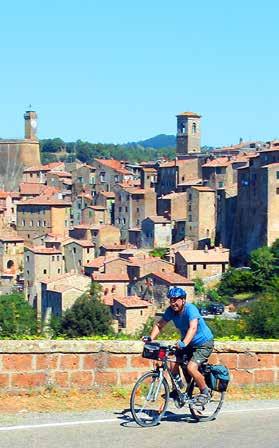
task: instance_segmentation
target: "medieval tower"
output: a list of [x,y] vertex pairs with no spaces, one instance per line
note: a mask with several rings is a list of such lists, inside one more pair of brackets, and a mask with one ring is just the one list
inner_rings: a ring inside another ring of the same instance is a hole
[[25,138],[20,140],[12,139],[0,139],[0,189],[4,189],[7,191],[12,191],[17,190],[22,177],[22,173],[25,168],[40,164],[40,158],[39,141],[37,137],[37,115],[35,111],[27,110],[24,115],[25,123]]
[[200,123],[201,115],[193,112],[183,112],[177,115],[177,125],[176,148],[176,154],[178,158],[182,158],[186,156],[200,153],[201,150],[200,145]]

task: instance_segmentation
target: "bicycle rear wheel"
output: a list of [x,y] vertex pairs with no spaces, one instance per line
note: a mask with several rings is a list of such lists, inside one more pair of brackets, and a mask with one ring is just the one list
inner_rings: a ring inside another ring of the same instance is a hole
[[162,418],[166,410],[169,398],[169,387],[166,378],[160,378],[159,372],[147,372],[137,381],[132,391],[130,401],[130,407],[132,415],[137,424],[144,427],[156,426]]
[[[211,398],[207,404],[203,406],[198,406],[190,402],[189,405],[190,411],[192,415],[196,420],[201,421],[210,421],[215,419],[220,411],[225,397],[225,392],[221,392],[215,391],[210,389]],[[196,381],[192,381],[189,388],[188,394],[191,399],[200,394],[200,391],[195,382]]]

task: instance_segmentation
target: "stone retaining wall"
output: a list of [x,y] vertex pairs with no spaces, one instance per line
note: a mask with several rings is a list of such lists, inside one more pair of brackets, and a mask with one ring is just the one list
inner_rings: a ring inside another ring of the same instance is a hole
[[[64,389],[74,388],[87,390],[95,386],[107,384],[116,385],[126,385],[134,383],[137,378],[151,366],[152,362],[141,357],[142,343],[137,341],[54,341],[43,340],[29,341],[2,340],[0,350],[0,391],[20,392],[52,386]],[[216,343],[215,350],[209,361],[213,363],[223,363],[229,367],[233,384],[238,385],[279,383],[279,342],[227,342],[225,343]]]

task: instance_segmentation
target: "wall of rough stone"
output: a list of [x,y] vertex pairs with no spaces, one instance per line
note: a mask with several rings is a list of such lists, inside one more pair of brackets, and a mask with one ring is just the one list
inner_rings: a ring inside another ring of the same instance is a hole
[[[52,386],[64,389],[74,388],[84,390],[107,384],[116,385],[126,385],[133,384],[139,376],[151,367],[151,361],[141,358],[142,343],[134,341],[50,341],[46,340],[26,341],[2,340],[0,350],[0,391],[20,392]],[[233,385],[247,385],[279,383],[279,342],[228,342],[216,344],[214,353],[209,362],[226,364],[230,369]]]

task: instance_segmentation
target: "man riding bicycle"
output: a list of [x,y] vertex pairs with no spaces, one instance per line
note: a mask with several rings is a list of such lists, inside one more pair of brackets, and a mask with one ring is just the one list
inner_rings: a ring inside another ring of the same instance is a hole
[[[200,405],[206,404],[210,398],[210,392],[205,382],[204,376],[199,371],[199,365],[206,361],[212,353],[214,345],[213,335],[199,311],[195,305],[190,303],[186,303],[186,297],[187,293],[180,287],[173,287],[169,289],[167,296],[170,301],[170,305],[166,310],[163,316],[154,326],[151,333],[151,340],[155,340],[161,331],[169,321],[173,321],[176,328],[180,330],[181,338],[177,343],[176,362],[171,363],[170,367],[177,380],[181,380],[179,374],[179,364],[183,359],[184,355],[187,355],[188,362],[187,367],[187,372],[196,382],[200,390],[200,394],[196,399]],[[170,397],[176,399],[176,391],[171,391]]]

